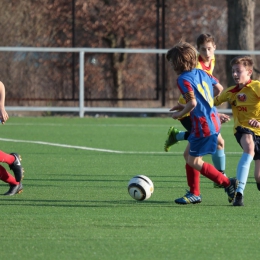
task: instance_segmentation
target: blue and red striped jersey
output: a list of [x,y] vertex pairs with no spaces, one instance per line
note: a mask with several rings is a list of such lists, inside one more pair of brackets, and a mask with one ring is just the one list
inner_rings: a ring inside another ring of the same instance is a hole
[[210,77],[207,73],[202,70],[198,69],[193,69],[192,71],[188,71],[184,72],[178,77],[177,82],[178,87],[184,97],[187,92],[194,92],[195,97],[197,102],[196,106],[190,113],[192,124],[192,130],[191,134],[198,138],[202,137],[206,137],[214,134],[219,133],[221,124],[218,115],[217,110],[214,106],[214,100],[213,85],[218,83],[214,77]]

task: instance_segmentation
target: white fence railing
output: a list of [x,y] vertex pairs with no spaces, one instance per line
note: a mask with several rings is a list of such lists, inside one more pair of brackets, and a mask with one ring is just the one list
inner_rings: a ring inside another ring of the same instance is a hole
[[[165,49],[136,49],[114,48],[74,48],[36,47],[0,47],[0,52],[64,52],[79,53],[79,106],[75,107],[47,107],[39,106],[41,107],[31,106],[27,107],[21,106],[7,106],[6,109],[8,111],[41,111],[50,112],[54,111],[59,112],[78,112],[80,117],[84,117],[84,112],[114,112],[137,113],[169,113],[169,108],[131,108],[97,107],[85,107],[84,104],[84,54],[87,53],[136,53],[160,54],[164,54],[168,51]],[[220,54],[225,55],[260,55],[260,51],[233,50],[216,50],[215,53],[216,55]],[[219,111],[223,113],[229,113],[232,111],[228,109],[220,109]]]

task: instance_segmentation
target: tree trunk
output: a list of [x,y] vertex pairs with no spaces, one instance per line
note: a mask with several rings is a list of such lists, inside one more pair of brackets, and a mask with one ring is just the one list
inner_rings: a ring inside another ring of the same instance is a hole
[[[254,41],[254,18],[255,0],[227,0],[228,10],[228,50],[255,50]],[[232,70],[230,65],[230,61],[237,55],[227,55],[226,58],[227,83],[229,87],[230,86],[234,85],[234,81],[232,77]],[[256,60],[253,56],[254,61],[256,68]],[[253,75],[254,78],[257,75]]]
[[[113,95],[112,98],[119,100],[112,103],[117,104],[118,108],[123,106],[123,102],[122,100],[124,96],[123,72],[127,57],[127,53],[111,53],[110,57],[112,77],[113,79],[113,84],[112,91]],[[127,41],[125,38],[121,38],[117,39],[116,35],[112,34],[111,34],[104,38],[107,42],[108,42],[110,47],[113,48],[126,48],[127,46]]]

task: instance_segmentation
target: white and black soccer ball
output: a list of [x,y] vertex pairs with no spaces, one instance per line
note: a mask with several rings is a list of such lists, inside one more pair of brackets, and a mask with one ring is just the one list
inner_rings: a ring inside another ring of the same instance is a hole
[[130,180],[128,184],[128,192],[130,196],[134,199],[139,201],[146,200],[150,198],[154,190],[154,186],[152,181],[146,176],[142,175],[137,175]]

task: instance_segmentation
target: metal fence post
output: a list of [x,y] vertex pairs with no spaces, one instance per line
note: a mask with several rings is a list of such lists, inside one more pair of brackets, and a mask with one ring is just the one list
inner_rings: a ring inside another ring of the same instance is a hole
[[80,118],[83,118],[84,116],[84,56],[85,52],[84,51],[80,51],[79,60],[79,93],[79,114]]

